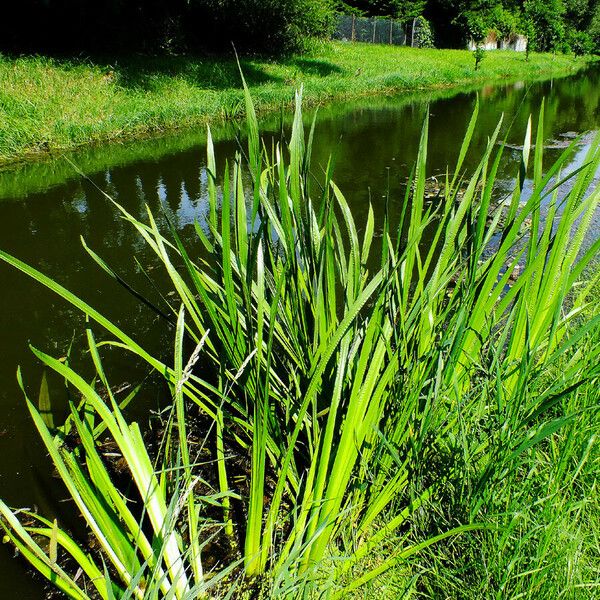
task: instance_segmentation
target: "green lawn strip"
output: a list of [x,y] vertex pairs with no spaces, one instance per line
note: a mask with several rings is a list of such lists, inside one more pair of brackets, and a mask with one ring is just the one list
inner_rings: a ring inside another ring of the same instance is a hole
[[[233,59],[184,56],[162,57],[137,57],[100,61],[38,57],[9,57],[0,55],[0,165],[94,142],[129,138],[188,126],[226,121],[243,115],[243,94],[237,66]],[[456,50],[430,50],[335,42],[318,45],[311,53],[277,60],[243,59],[242,66],[259,112],[263,113],[292,103],[294,90],[303,84],[306,105],[376,93],[446,87],[478,82],[557,75],[575,71],[589,63],[590,59],[563,55],[531,54],[528,62],[523,54],[499,51],[487,53],[478,72],[471,52]]]

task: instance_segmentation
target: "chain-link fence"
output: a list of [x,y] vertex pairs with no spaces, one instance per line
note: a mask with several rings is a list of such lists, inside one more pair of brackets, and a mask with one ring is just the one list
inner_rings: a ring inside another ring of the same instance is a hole
[[391,19],[358,17],[354,15],[339,15],[335,31],[333,35],[333,39],[356,42],[365,42],[378,44],[401,45],[405,45],[410,44],[410,39],[407,40],[407,36],[404,25],[399,21]]

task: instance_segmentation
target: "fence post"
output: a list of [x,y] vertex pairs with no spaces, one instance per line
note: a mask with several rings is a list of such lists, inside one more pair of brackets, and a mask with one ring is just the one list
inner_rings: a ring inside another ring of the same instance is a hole
[[351,41],[354,42],[355,40],[355,16],[353,13],[352,18],[352,26],[351,37]]
[[372,43],[375,43],[376,27],[376,20],[375,18],[371,21],[373,21],[373,30]]
[[393,19],[390,19],[390,29],[389,40],[389,44],[392,45],[393,41],[393,23],[394,23]]

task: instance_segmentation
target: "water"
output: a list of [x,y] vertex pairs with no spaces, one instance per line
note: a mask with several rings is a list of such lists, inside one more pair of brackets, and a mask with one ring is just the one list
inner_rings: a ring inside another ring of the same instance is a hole
[[[192,239],[194,220],[204,216],[206,208],[205,134],[196,132],[133,143],[85,150],[67,157],[87,174],[87,179],[78,174],[71,163],[61,158],[0,173],[0,247],[53,277],[94,305],[158,355],[166,356],[165,344],[170,339],[167,327],[99,269],[82,248],[80,237],[142,291],[156,295],[140,269],[140,264],[153,276],[156,262],[100,190],[108,193],[137,217],[143,217],[147,203],[156,215],[164,202],[184,238]],[[322,108],[318,111],[313,163],[316,179],[332,154],[335,165],[335,180],[346,195],[359,224],[366,221],[369,199],[380,216],[389,189],[392,211],[404,192],[404,183],[416,155],[421,125],[428,110],[430,118],[429,175],[441,175],[455,160],[477,97],[480,102],[479,126],[464,170],[471,172],[502,113],[510,147],[503,158],[499,196],[509,187],[518,165],[521,145],[529,113],[537,113],[543,97],[546,103],[547,161],[554,160],[575,134],[599,129],[600,70],[594,69],[569,78],[533,83],[523,82],[452,92],[366,99]],[[81,315],[51,293],[2,263],[0,267],[0,354],[0,404],[4,413],[0,424],[0,496],[12,506],[37,506],[43,514],[74,524],[70,504],[62,501],[67,495],[54,475],[33,428],[15,377],[16,365],[21,365],[30,396],[36,400],[43,371],[28,349],[28,342],[55,356],[64,356],[73,341],[72,363],[86,371],[88,362],[81,352],[85,323]],[[2,597],[41,598],[44,594],[19,561],[11,560],[7,546],[0,551],[0,590]],[[113,384],[136,383],[145,373],[128,358],[109,352],[110,377]],[[219,173],[238,148],[235,125],[215,131]],[[158,408],[164,395],[161,386],[148,382],[131,415],[145,418],[150,410]],[[49,376],[50,391],[56,420],[63,418],[67,401],[61,382]],[[289,126],[288,118],[271,117],[263,122],[263,130],[276,137]],[[579,147],[572,165],[583,158],[589,135]]]

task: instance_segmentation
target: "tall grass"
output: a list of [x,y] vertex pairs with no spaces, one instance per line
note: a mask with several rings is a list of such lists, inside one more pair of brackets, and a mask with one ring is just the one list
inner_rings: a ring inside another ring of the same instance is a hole
[[[296,95],[296,115],[288,145],[262,145],[252,100],[246,87],[248,151],[226,166],[219,191],[210,132],[208,140],[208,218],[196,226],[199,248],[185,247],[173,226],[161,232],[150,210],[145,223],[115,205],[159,258],[177,295],[170,308],[177,323],[172,363],[151,355],[136,340],[59,284],[2,251],[0,257],[71,302],[115,337],[111,344],[141,357],[169,383],[173,398],[173,423],[154,469],[137,424],[127,424],[111,392],[92,334],[89,349],[109,403],[67,366],[36,350],[37,355],[83,397],[64,427],[50,433],[32,402],[27,403],[47,449],[102,550],[91,556],[55,524],[21,525],[16,514],[2,504],[5,530],[34,566],[75,598],[88,593],[59,564],[57,546],[68,551],[103,597],[196,597],[238,569],[253,587],[263,585],[272,596],[296,597],[325,589],[331,598],[344,597],[435,544],[464,533],[498,526],[496,521],[474,507],[445,528],[415,539],[411,526],[446,498],[447,482],[459,480],[475,506],[482,506],[502,482],[518,473],[523,458],[573,421],[577,403],[557,412],[559,399],[597,379],[597,344],[573,357],[565,368],[566,377],[533,395],[530,387],[598,326],[598,317],[574,326],[573,321],[588,309],[590,286],[575,287],[600,247],[600,239],[581,251],[600,192],[590,187],[600,163],[600,142],[596,137],[581,169],[561,177],[577,141],[543,173],[543,109],[538,122],[534,152],[530,124],[523,148],[522,163],[509,206],[494,206],[494,189],[503,148],[497,144],[501,124],[496,128],[474,173],[466,179],[462,169],[477,122],[477,109],[468,126],[457,161],[438,198],[425,201],[428,123],[424,122],[416,165],[401,208],[399,225],[376,224],[372,208],[360,230],[328,167],[321,185],[311,179],[311,149],[314,125],[306,140],[301,115],[301,94]],[[107,427],[127,464],[148,518],[144,527],[96,455],[95,427]],[[207,574],[207,531],[213,531],[216,518],[233,553],[216,557],[223,565]],[[465,423],[494,414],[498,419],[474,445],[467,437]],[[468,471],[433,469],[443,452],[459,450]],[[189,440],[205,437],[214,463],[198,466]],[[121,281],[116,272],[88,247],[91,257],[110,275]],[[65,427],[78,430],[76,447],[65,444]],[[363,568],[381,547],[388,553],[376,564]],[[533,191],[523,193],[526,173],[533,172]],[[188,417],[193,405],[204,415],[199,421]],[[251,186],[245,187],[242,169],[249,170]]]
[[[444,501],[434,515],[428,515],[420,525],[425,535],[463,519],[485,520],[496,527],[466,535],[434,549],[421,557],[421,587],[426,597],[473,598],[595,598],[599,584],[597,535],[600,525],[597,489],[598,482],[599,374],[598,362],[599,336],[597,321],[598,306],[596,302],[585,312],[576,341],[532,372],[514,404],[498,402],[500,385],[494,376],[483,372],[472,392],[463,399],[461,435],[440,442],[435,453],[451,464],[456,475],[449,478],[442,493]],[[529,428],[531,439],[543,432],[546,438],[527,448],[515,446],[513,440],[523,428]],[[535,413],[531,413],[531,405],[540,406]]]

